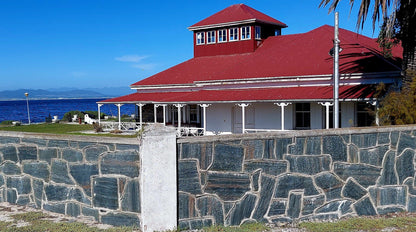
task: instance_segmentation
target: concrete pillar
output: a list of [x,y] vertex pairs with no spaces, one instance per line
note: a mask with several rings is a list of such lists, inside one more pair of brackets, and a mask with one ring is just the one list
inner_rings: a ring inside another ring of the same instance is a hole
[[154,123],[157,123],[157,108],[161,105],[157,104],[154,104]]
[[185,107],[185,104],[175,104],[175,105],[178,109],[178,128],[177,128],[179,136],[181,133],[181,109],[184,105]]
[[100,124],[100,107],[104,104],[97,104],[98,106],[98,124]]
[[325,106],[326,110],[326,129],[329,129],[329,111],[331,110],[328,108],[334,104],[330,102],[319,102],[319,104],[322,104],[320,105]]
[[243,104],[238,104],[238,107],[239,105],[242,109],[242,132],[244,135],[245,131],[245,108],[251,104],[241,103]]
[[176,155],[176,133],[174,128],[153,124],[144,134],[141,143],[140,149],[141,163],[140,167],[141,191],[140,189],[141,215],[142,219],[141,226],[141,231],[145,232],[160,231],[175,230],[177,226],[177,175],[176,168],[177,164]]
[[212,104],[200,104],[199,106],[203,108],[203,133],[205,136],[206,132],[206,108],[210,106]]
[[142,126],[142,107],[146,104],[144,104],[138,103],[140,104],[136,104],[139,108],[139,119],[140,131],[143,127]]
[[163,125],[166,126],[166,106],[168,105],[164,104],[161,104],[161,105],[163,108]]
[[285,123],[284,116],[284,108],[290,104],[292,103],[273,103],[276,105],[281,107],[281,129],[283,132],[284,128],[284,121]]

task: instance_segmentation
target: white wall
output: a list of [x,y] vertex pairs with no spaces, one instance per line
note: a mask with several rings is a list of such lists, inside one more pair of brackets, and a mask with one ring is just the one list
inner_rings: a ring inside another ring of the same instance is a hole
[[325,125],[323,123],[323,118],[325,115],[325,110],[323,106],[315,102],[311,102],[310,104],[311,116],[311,129],[321,129],[325,128]]
[[207,131],[224,132],[231,132],[232,130],[232,119],[231,121],[232,113],[232,108],[235,104],[212,104],[211,106],[207,107],[207,113],[206,111],[207,119]]
[[280,107],[272,103],[257,103],[252,105],[252,107],[255,107],[255,128],[258,129],[281,129],[281,116]]

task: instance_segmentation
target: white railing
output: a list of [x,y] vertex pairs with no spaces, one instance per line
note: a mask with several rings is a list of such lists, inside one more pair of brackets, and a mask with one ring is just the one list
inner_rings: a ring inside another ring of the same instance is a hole
[[203,136],[204,134],[204,128],[192,127],[181,127],[179,132],[179,129],[178,132],[178,136]]
[[287,130],[270,129],[245,129],[244,133],[251,133],[266,132],[282,132]]
[[[121,122],[120,125],[120,130],[125,131],[137,130],[140,129],[140,123],[134,122]],[[104,131],[109,131],[118,130],[119,128],[119,122],[105,122],[101,121],[100,124],[102,127]]]

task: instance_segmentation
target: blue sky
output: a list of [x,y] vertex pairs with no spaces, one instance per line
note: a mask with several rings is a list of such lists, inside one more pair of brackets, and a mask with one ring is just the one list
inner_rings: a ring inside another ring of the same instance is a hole
[[[208,1],[182,1],[98,0],[0,0],[0,90],[11,90],[23,88],[42,89],[67,87],[72,88],[92,88],[128,86],[133,83],[193,57],[192,33],[186,28],[197,22],[233,4],[243,3],[287,24],[288,28],[283,29],[282,34],[290,34],[306,32],[325,24],[334,25],[334,13],[328,14],[328,8],[318,8],[320,0],[267,0],[245,1],[214,0]],[[340,3],[340,27],[356,32],[356,9],[350,14],[349,1],[345,0]],[[377,37],[378,30],[373,34],[370,18],[361,34],[371,37]]]

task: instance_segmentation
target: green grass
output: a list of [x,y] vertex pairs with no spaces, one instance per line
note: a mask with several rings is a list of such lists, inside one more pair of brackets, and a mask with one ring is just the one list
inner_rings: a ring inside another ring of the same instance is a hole
[[[28,212],[24,213],[18,214],[12,216],[15,222],[4,222],[0,221],[0,227],[2,232],[46,232],[44,231],[53,232],[62,232],[66,231],[83,232],[128,232],[133,230],[138,231],[137,228],[129,227],[117,227],[106,229],[100,229],[95,227],[91,227],[85,224],[77,222],[55,222],[47,220],[50,216],[41,212]],[[29,225],[18,227],[14,224],[22,221],[30,223]]]
[[380,231],[386,228],[394,228],[393,232],[394,231],[416,231],[416,217],[411,217],[403,215],[400,215],[395,217],[387,218],[379,217],[381,218],[352,218],[335,222],[304,222],[299,224],[298,228],[303,228],[311,232],[333,232],[356,231]]
[[203,231],[208,232],[257,232],[268,231],[271,229],[264,224],[260,223],[246,223],[248,224],[244,224],[238,227],[227,227],[218,225],[209,227],[203,229]]
[[109,134],[89,134],[81,133],[81,131],[94,130],[93,126],[88,124],[77,124],[55,123],[42,123],[40,124],[36,124],[16,126],[0,126],[0,130],[5,131],[27,132],[42,133],[62,134],[81,135],[97,136],[114,137],[124,137],[131,138],[138,137],[135,135]]

